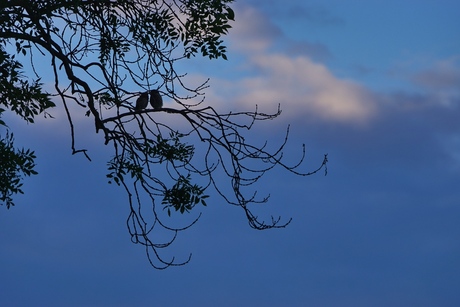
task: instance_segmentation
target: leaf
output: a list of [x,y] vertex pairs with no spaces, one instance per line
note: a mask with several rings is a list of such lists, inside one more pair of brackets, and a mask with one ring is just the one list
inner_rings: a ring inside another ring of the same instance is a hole
[[227,7],[227,17],[228,19],[233,21],[235,17],[235,14],[233,10],[229,7]]

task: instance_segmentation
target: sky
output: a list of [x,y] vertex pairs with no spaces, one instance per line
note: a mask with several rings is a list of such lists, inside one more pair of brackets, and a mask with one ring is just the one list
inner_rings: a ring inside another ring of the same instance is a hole
[[125,224],[128,208],[125,192],[105,181],[107,154],[90,130],[78,138],[79,144],[89,149],[93,162],[88,162],[83,155],[71,156],[69,131],[64,118],[58,116],[29,125],[13,120],[8,123],[15,133],[16,143],[36,150],[39,175],[25,179],[24,194],[15,198],[16,207],[9,209],[0,206],[0,306],[402,306],[460,306],[460,65],[460,2],[452,0],[363,1],[249,0],[235,2],[236,20],[227,38],[229,61],[196,60],[185,65],[192,78],[212,77],[206,100],[223,109],[240,110],[258,105],[261,110],[273,111],[280,102],[283,112],[277,120],[259,124],[249,136],[255,139],[267,139],[272,144],[279,144],[288,123],[292,131],[286,155],[290,160],[299,157],[302,143],[307,144],[305,171],[311,170],[320,164],[326,152],[329,158],[328,173],[301,178],[276,168],[259,183],[258,191],[272,194],[270,200],[261,213],[293,220],[286,229],[258,231],[249,228],[242,210],[226,204],[213,193],[199,223],[181,234],[169,251],[184,261],[192,253],[192,261],[185,266],[158,271],[149,266],[143,248],[131,243]]

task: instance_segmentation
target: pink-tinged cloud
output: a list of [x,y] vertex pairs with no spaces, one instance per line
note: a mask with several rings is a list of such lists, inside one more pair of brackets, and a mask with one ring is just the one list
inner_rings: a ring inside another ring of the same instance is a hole
[[[242,66],[250,76],[227,85],[235,88],[231,92],[236,93],[238,104],[243,105],[276,106],[280,103],[284,115],[290,118],[300,116],[325,120],[352,123],[367,121],[375,114],[375,106],[371,94],[362,86],[355,82],[338,78],[324,65],[314,62],[308,55],[290,56],[289,46],[297,43],[282,37],[281,32],[273,23],[255,8],[240,6],[237,11],[237,19],[230,35],[231,45],[245,57]],[[278,46],[281,39],[288,45],[285,51],[275,51],[274,45]]]
[[347,122],[365,121],[371,118],[375,111],[372,96],[365,88],[354,82],[337,78],[323,65],[314,62],[306,57],[291,58],[280,54],[260,55],[251,58],[251,64],[257,67],[260,75],[242,80],[239,85],[245,90],[240,97],[240,102],[262,105],[276,105],[280,103],[284,113],[290,117],[297,116],[319,117],[328,120]]

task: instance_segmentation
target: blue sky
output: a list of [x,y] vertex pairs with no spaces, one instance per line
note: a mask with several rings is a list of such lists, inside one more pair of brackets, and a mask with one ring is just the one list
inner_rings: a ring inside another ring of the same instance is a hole
[[193,252],[192,260],[187,266],[156,271],[149,267],[143,248],[131,244],[125,225],[128,208],[123,191],[106,183],[105,163],[109,154],[100,144],[101,140],[83,125],[77,142],[89,150],[94,162],[89,163],[83,156],[71,156],[69,135],[65,120],[58,112],[55,120],[39,120],[36,125],[26,125],[12,119],[8,122],[14,130],[17,143],[36,149],[39,176],[27,179],[24,188],[26,194],[16,198],[17,207],[0,210],[0,305],[11,306],[260,306],[458,306],[460,302],[460,189],[460,3],[456,1],[347,1],[251,0],[235,3],[236,21],[228,39],[229,61],[213,62],[198,60],[184,66],[193,81],[211,77],[211,87],[207,93],[207,101],[219,108],[237,110],[258,106],[269,113],[280,102],[283,112],[278,120],[259,124],[249,137],[267,139],[276,145],[289,123],[292,132],[287,155],[293,159],[298,158],[301,142],[307,145],[306,171],[319,165],[325,152],[329,154],[329,174],[300,178],[276,169],[259,183],[258,190],[272,194],[271,201],[260,213],[294,219],[287,229],[263,231],[250,230],[240,209],[226,205],[217,196],[210,200],[199,223],[180,237],[168,252],[184,259]]

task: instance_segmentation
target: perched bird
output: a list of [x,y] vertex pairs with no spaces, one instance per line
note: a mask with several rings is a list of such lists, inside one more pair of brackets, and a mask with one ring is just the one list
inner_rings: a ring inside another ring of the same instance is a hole
[[151,90],[150,93],[150,102],[151,106],[155,109],[161,109],[163,105],[163,101],[161,96],[158,90]]
[[148,92],[144,92],[137,98],[135,108],[136,111],[141,111],[141,110],[146,108],[148,104]]

